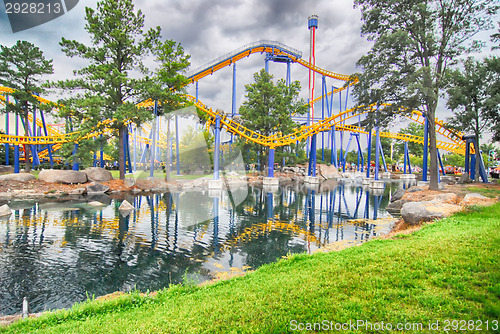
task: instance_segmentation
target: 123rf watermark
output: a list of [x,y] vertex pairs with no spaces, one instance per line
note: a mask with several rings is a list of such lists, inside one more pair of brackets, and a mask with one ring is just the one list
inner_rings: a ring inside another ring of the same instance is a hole
[[21,31],[35,27],[50,21],[63,15],[72,9],[78,4],[79,0],[4,0],[5,10],[9,20],[13,33]]
[[427,330],[434,331],[442,331],[446,332],[451,331],[455,332],[460,331],[466,332],[477,331],[498,331],[500,327],[499,320],[449,320],[440,320],[430,321],[426,323],[415,322],[397,323],[386,322],[382,321],[378,322],[372,322],[365,320],[352,320],[342,323],[325,320],[313,323],[305,322],[300,322],[296,320],[291,320],[289,325],[291,331],[370,331],[374,332],[381,331],[410,331],[415,332]]

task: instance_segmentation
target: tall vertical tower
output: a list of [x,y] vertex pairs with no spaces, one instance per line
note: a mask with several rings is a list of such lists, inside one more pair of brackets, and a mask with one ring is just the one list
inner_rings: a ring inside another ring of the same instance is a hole
[[[310,31],[310,56],[309,61],[310,65],[315,66],[315,40],[316,30],[318,27],[318,16],[314,14],[308,18],[308,27]],[[309,95],[310,111],[310,115],[311,125],[314,121],[314,106],[313,102],[314,100],[315,78],[314,72],[309,68]]]

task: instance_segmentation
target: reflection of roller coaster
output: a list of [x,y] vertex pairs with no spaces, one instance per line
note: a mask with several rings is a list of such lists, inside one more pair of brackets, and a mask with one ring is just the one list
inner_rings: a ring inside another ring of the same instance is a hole
[[[277,147],[286,146],[303,140],[319,133],[327,133],[332,139],[332,161],[336,166],[338,161],[333,161],[333,155],[336,155],[336,147],[333,143],[336,131],[346,131],[352,134],[361,133],[368,134],[371,138],[372,132],[359,126],[359,121],[363,115],[375,111],[374,106],[344,110],[340,110],[336,115],[333,111],[332,102],[328,103],[328,96],[348,89],[348,85],[341,88],[332,87],[332,91],[327,93],[325,78],[330,78],[347,82],[350,77],[322,69],[303,60],[300,52],[280,43],[267,41],[262,41],[245,46],[218,59],[194,71],[189,77],[190,81],[197,84],[199,80],[217,71],[253,54],[260,53],[266,53],[266,69],[268,60],[278,62],[287,63],[287,84],[290,80],[290,63],[297,63],[323,77],[323,94],[312,102],[321,101],[327,108],[327,115],[321,119],[298,127],[293,133],[284,135],[278,132],[270,136],[264,136],[243,126],[234,118],[235,114],[234,105],[232,114],[225,114],[221,112],[212,110],[198,100],[198,88],[196,84],[196,97],[188,96],[189,100],[202,112],[207,116],[208,123],[216,125],[216,132],[223,128],[228,132],[250,141],[273,149]],[[61,148],[63,143],[74,142],[90,139],[101,135],[104,131],[96,131],[84,134],[76,132],[64,133],[47,124],[40,110],[40,119],[36,119],[36,110],[29,118],[33,124],[32,128],[28,125],[31,136],[19,136],[18,122],[16,118],[16,135],[8,134],[8,124],[6,134],[0,135],[0,143],[17,147],[24,145],[31,145],[35,153],[33,158],[34,164],[39,163],[39,159],[52,158],[52,153]],[[437,142],[438,149],[468,155],[475,152],[470,145],[470,141],[464,140],[462,134],[446,127],[443,121],[436,119],[436,130],[444,139]],[[373,131],[374,135],[400,140],[405,142],[426,143],[426,138],[398,133]],[[148,147],[155,141],[155,146],[164,148],[168,144],[158,135],[158,140],[153,141],[147,129],[142,131],[143,136],[137,136],[130,126],[130,134],[138,141]],[[426,124],[424,115],[418,111],[403,114],[411,120],[422,124]],[[8,95],[13,92],[10,88],[0,87],[1,102],[8,103]],[[154,106],[154,101],[148,100],[138,104],[138,107],[150,107]],[[53,105],[55,109],[57,105],[41,97],[36,97],[40,102]],[[339,164],[345,164],[345,157],[339,156]],[[358,142],[358,150],[361,151],[359,135],[355,138]],[[354,124],[345,124],[351,119]],[[339,146],[342,153],[342,139]],[[354,121],[355,117],[358,121],[358,127]],[[356,80],[350,84],[356,84]]]

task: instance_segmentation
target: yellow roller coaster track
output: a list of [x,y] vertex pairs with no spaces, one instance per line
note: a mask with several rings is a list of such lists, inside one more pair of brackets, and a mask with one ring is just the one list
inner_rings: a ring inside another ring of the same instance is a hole
[[[186,96],[189,100],[209,117],[208,122],[214,123],[217,115],[221,118],[221,125],[229,132],[261,145],[274,148],[291,144],[323,131],[329,131],[334,125],[337,130],[367,133],[364,129],[351,125],[342,125],[341,123],[351,118],[374,111],[373,105],[363,109],[350,109],[322,120],[309,126],[303,126],[297,129],[291,134],[282,137],[279,133],[272,136],[265,136],[249,129],[229,118],[226,114],[214,111],[199,101],[196,104],[194,96]],[[96,131],[80,136],[78,132],[63,134],[49,127],[53,135],[33,137],[6,135],[0,135],[0,143],[8,143],[14,145],[45,145],[50,144],[54,145],[53,150],[60,148],[63,143],[89,139],[100,135],[103,131]],[[447,129],[441,120],[436,119],[436,131],[447,138],[452,142],[437,141],[437,148],[464,155],[465,145],[460,133]],[[423,144],[423,138],[421,137],[397,133],[381,132],[381,136],[406,141],[414,142]],[[425,119],[420,111],[414,111],[406,117],[423,125]],[[151,139],[143,137],[138,137],[139,142],[151,145]],[[137,107],[148,107],[152,105],[153,101],[143,101]],[[11,89],[0,86],[0,92],[11,93]],[[166,148],[166,143],[160,141],[155,144],[159,147]],[[43,103],[54,104],[48,100],[40,98]],[[105,120],[103,124],[109,124],[114,120]],[[42,126],[41,121],[37,119],[37,125]]]

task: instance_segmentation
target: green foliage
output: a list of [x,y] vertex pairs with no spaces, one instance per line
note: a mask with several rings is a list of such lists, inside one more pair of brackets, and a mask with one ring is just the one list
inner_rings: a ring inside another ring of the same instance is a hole
[[446,91],[447,95],[447,105],[455,114],[447,120],[447,124],[465,133],[474,133],[479,139],[483,133],[489,131],[495,123],[493,117],[500,118],[498,111],[498,104],[491,103],[489,100],[496,97],[490,95],[489,89],[493,82],[500,80],[500,73],[492,73],[487,65],[487,61],[478,61],[470,57],[463,62],[463,70],[457,70],[449,71],[447,79],[448,83]]
[[449,153],[447,154],[443,154],[442,156],[443,164],[445,165],[458,166],[456,167],[463,166],[461,167],[465,166],[465,157],[462,155],[455,153]]
[[497,11],[496,0],[449,0],[445,1],[435,0],[428,1],[370,0],[355,0],[355,6],[361,9],[363,22],[362,34],[374,43],[372,49],[358,60],[357,64],[361,67],[363,72],[356,74],[361,82],[353,87],[358,106],[373,104],[380,106],[385,103],[390,104],[380,108],[379,112],[368,115],[368,126],[388,123],[396,113],[418,109],[427,115],[429,122],[429,142],[431,158],[431,189],[437,189],[437,156],[435,126],[435,114],[439,96],[444,85],[444,77],[449,65],[454,63],[458,57],[468,51],[480,49],[481,43],[471,40],[478,32],[493,27],[491,18]]
[[[292,83],[287,87],[284,80],[279,80],[275,85],[272,75],[268,74],[264,69],[259,72],[254,74],[254,83],[246,85],[246,100],[239,109],[243,125],[248,128],[265,136],[276,134],[286,135],[290,133],[297,127],[297,123],[292,120],[290,114],[296,114],[301,115],[307,111],[307,107],[302,99],[298,98],[300,90],[300,83],[296,81]],[[266,148],[260,145],[241,140],[240,145],[244,158],[247,163],[255,163],[259,158],[261,164],[267,164],[267,153]],[[279,161],[284,157],[291,160],[295,159],[295,144],[292,144],[289,149],[277,148],[275,154],[275,161]]]
[[192,171],[197,170],[206,171],[210,171],[212,164],[212,158],[209,153],[208,149],[213,142],[213,138],[207,131],[196,131],[193,126],[189,126],[185,131],[184,134],[180,140],[180,160],[182,168]]
[[497,44],[492,47],[492,50],[500,49],[500,21],[497,22],[498,27],[498,31],[491,36],[491,40],[494,44],[495,43]]
[[490,75],[487,90],[488,98],[486,102],[486,106],[490,111],[489,116],[493,124],[491,127],[493,134],[493,140],[498,141],[500,140],[500,118],[499,114],[498,105],[500,105],[500,57],[490,57],[485,59],[487,70]]
[[[86,8],[86,29],[91,39],[90,46],[77,41],[63,38],[61,43],[62,49],[68,57],[77,57],[85,59],[90,64],[74,72],[77,78],[59,82],[53,85],[72,94],[71,98],[64,100],[66,107],[63,111],[63,115],[75,118],[74,124],[79,124],[81,130],[92,131],[112,128],[111,136],[118,136],[120,178],[124,178],[125,166],[124,160],[123,139],[126,129],[126,122],[140,123],[153,119],[153,112],[144,108],[137,108],[136,104],[145,98],[152,97],[162,100],[163,110],[170,110],[176,107],[180,101],[174,89],[180,90],[186,79],[180,74],[189,64],[189,57],[184,55],[182,47],[172,41],[161,42],[160,27],[143,31],[145,16],[140,10],[135,11],[132,0],[104,0],[97,3],[97,9]],[[145,57],[153,54],[160,65],[154,72],[145,67],[143,61]],[[115,119],[112,123],[105,124],[100,121]]]
[[[52,60],[47,60],[40,49],[31,43],[26,41],[19,41],[10,48],[1,44],[0,59],[0,84],[16,90],[11,94],[11,101],[2,112],[14,113],[23,119],[24,125],[25,135],[29,136],[28,125],[28,113],[36,109],[42,109],[46,111],[50,111],[52,106],[42,104],[32,95],[44,93],[41,81],[41,77],[47,74],[53,74],[53,69]],[[30,147],[26,144],[26,165],[25,169],[28,173],[32,167],[29,160],[30,154]]]
[[[404,134],[408,134],[421,137],[424,137],[424,126],[418,123],[411,122],[406,128],[400,129],[399,133]],[[412,142],[408,142],[408,149],[411,154],[422,157],[423,155],[423,146],[424,145]],[[398,141],[394,148],[398,156],[403,157],[405,144],[404,141]]]

